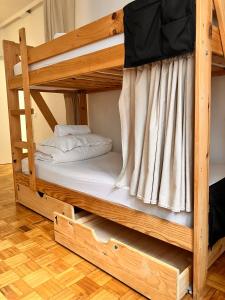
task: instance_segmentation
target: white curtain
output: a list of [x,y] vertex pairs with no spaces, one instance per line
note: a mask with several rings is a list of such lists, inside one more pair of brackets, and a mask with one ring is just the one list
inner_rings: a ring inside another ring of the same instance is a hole
[[155,204],[161,207],[169,209],[175,212],[187,211],[188,212],[192,211],[193,191],[193,137],[194,117],[193,112],[194,90],[194,59],[192,55],[186,56],[155,63],[132,69],[124,69],[123,85],[119,103],[121,121],[122,141],[123,167],[117,183],[117,187],[129,187],[131,195],[141,199],[144,203]]
[[45,31],[45,35],[46,41],[53,39],[55,33],[60,33],[72,31],[75,27],[75,0],[44,0],[44,11]]

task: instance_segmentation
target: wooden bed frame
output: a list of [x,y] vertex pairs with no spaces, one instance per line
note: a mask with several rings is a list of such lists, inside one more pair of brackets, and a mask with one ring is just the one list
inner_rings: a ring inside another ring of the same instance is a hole
[[[50,198],[81,208],[166,242],[187,250],[193,253],[193,267],[194,299],[202,299],[207,276],[207,269],[225,250],[225,240],[218,241],[212,251],[208,251],[208,206],[209,201],[208,182],[210,131],[211,83],[211,75],[218,76],[225,75],[225,0],[196,0],[196,37],[195,96],[194,186],[194,227],[190,228],[177,224],[100,199],[47,182],[36,177],[34,159],[35,145],[33,139],[31,95],[52,129],[57,123],[40,93],[48,86],[54,87],[51,92],[76,92],[82,94],[83,102],[82,110],[85,110],[86,94],[116,89],[121,89],[124,57],[124,44],[118,45],[93,53],[61,62],[29,72],[28,65],[66,52],[123,32],[123,10],[114,13],[56,39],[36,47],[31,47],[26,45],[25,29],[19,31],[20,44],[9,41],[4,41],[4,52],[7,86],[12,155],[16,199],[18,199],[18,186],[25,186],[32,192],[37,192]],[[28,149],[29,171],[29,176],[22,173],[21,160],[28,155],[23,153],[23,149]],[[20,119],[21,114],[26,116],[27,142],[22,141]],[[22,75],[14,76],[13,66],[19,61],[21,56],[22,70]],[[18,90],[24,90],[25,109],[19,109]],[[218,27],[211,24],[213,13],[217,15]],[[31,88],[35,85],[35,89]]]

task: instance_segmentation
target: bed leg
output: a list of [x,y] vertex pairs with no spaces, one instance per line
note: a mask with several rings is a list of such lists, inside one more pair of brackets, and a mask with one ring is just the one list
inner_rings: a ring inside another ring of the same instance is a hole
[[212,22],[212,0],[196,0],[196,49],[195,82],[195,118],[194,161],[194,251],[193,256],[194,260],[193,271],[193,297],[195,300],[199,300],[203,299],[203,295],[206,283],[208,264],[208,215],[209,203],[208,180],[209,158],[210,128],[211,85],[211,74],[212,52],[211,34]]

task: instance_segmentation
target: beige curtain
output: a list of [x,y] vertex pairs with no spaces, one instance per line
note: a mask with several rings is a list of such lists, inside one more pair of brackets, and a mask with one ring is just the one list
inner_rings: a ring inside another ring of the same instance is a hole
[[194,90],[194,59],[191,55],[182,57],[131,69],[124,70],[123,86],[119,102],[121,122],[122,138],[123,167],[117,183],[118,187],[129,187],[131,195],[136,197],[149,204],[155,204],[161,207],[169,209],[175,212],[187,211],[188,212],[192,211],[193,189],[193,127],[194,121],[193,112]]
[[[45,35],[46,41],[50,40],[54,38],[55,33],[60,33],[72,31],[75,27],[75,0],[44,0],[44,11],[45,31]],[[77,93],[71,94],[65,94],[65,102],[66,110],[67,124],[78,124],[78,108]]]
[[79,103],[78,94],[76,93],[72,94],[70,93],[68,94],[64,94],[65,103],[66,111],[66,118],[67,124],[79,124]]
[[60,33],[72,31],[75,27],[75,0],[44,0],[44,11],[45,31],[45,35],[46,41],[53,39],[55,33]]

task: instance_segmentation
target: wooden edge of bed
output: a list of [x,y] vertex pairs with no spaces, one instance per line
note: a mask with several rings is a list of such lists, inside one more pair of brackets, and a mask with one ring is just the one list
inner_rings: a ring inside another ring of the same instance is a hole
[[[185,226],[170,222],[166,220],[137,211],[118,204],[112,203],[96,197],[85,194],[81,192],[71,190],[49,182],[37,178],[37,190],[49,196],[85,210],[115,222],[161,240],[179,247],[192,252],[193,248],[193,229]],[[16,184],[21,184],[29,187],[29,176],[24,174],[21,172],[16,172],[15,177]]]
[[[72,88],[80,90],[84,90],[92,92],[111,89],[109,88],[120,89],[122,80],[119,82],[114,82],[107,80],[95,88],[88,85],[87,77],[79,86],[79,80],[76,76],[87,74],[92,75],[92,83],[96,75],[91,73],[119,67],[121,68],[121,76],[124,62],[124,44],[114,46],[85,55],[61,62],[29,72],[30,85],[40,85],[49,83],[53,86],[58,87]],[[98,20],[54,40],[36,47],[28,47],[28,52],[29,64],[37,62],[45,59],[80,47],[123,32],[122,19],[122,10],[111,15]],[[215,66],[213,70],[213,76],[219,76],[224,75],[225,62],[220,32],[218,27],[212,25],[212,31],[209,33],[212,37],[213,63]],[[9,81],[9,89],[22,89],[22,75],[12,76]],[[65,79],[71,79],[75,80],[72,85]],[[13,42],[13,47],[18,47],[19,54],[19,44]],[[4,44],[11,43],[10,41],[4,41]],[[99,84],[96,79],[96,84]]]
[[114,36],[124,32],[123,23],[123,10],[121,9],[86,25],[76,29],[62,36],[48,42],[32,48],[28,48],[28,62],[29,64],[37,62],[57,55],[62,54],[68,51],[73,50],[92,43],[97,42],[103,39]]
[[[118,45],[79,57],[67,60],[53,65],[29,72],[30,80],[30,85],[46,84],[46,83],[73,77],[79,76],[85,74],[91,73],[97,71],[102,71],[113,68],[121,67],[121,74],[117,75],[121,77],[117,88],[121,87],[122,79],[122,68],[124,61],[124,44]],[[17,76],[13,76],[9,81],[9,89],[18,89],[22,88],[22,74]],[[107,83],[102,85],[102,88],[109,86],[113,87],[112,83],[105,80]],[[82,87],[87,89],[89,82],[85,81],[85,86]],[[74,88],[76,85],[75,78],[74,78]],[[96,85],[98,89],[97,80],[96,78]],[[92,78],[95,78],[94,74]],[[93,89],[93,86],[89,87]],[[113,70],[111,72],[113,75]],[[104,77],[107,79],[107,76]],[[63,80],[62,83],[63,86]]]

